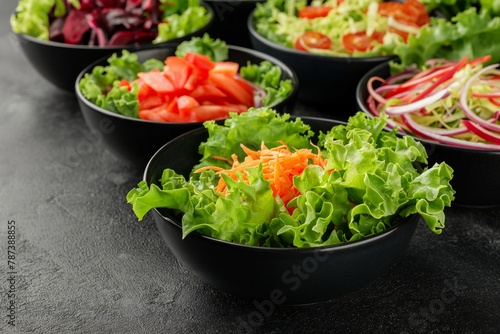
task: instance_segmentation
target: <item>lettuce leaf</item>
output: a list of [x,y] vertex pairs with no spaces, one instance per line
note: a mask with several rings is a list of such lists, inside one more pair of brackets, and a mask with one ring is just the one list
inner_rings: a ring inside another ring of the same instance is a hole
[[91,73],[86,73],[79,83],[79,87],[82,93],[87,99],[101,108],[127,116],[138,118],[139,103],[137,99],[137,92],[138,88],[136,85],[130,92],[126,89],[119,86],[120,79],[125,79],[130,81],[137,78],[137,73],[145,71],[149,71],[155,68],[161,70],[164,65],[161,61],[154,59],[149,59],[143,63],[139,63],[137,55],[123,49],[121,57],[115,53],[108,58],[108,66],[98,66],[94,67]]
[[184,57],[188,52],[200,54],[208,56],[212,61],[217,62],[224,61],[228,59],[228,48],[227,44],[223,41],[219,39],[212,39],[209,35],[205,33],[202,37],[195,37],[190,40],[183,42],[177,46],[175,54],[179,57]]
[[[387,120],[385,116],[370,118],[360,111],[345,124],[336,126],[326,133],[320,133],[321,152],[328,161],[326,169],[315,165],[308,166],[303,173],[294,178],[294,185],[301,193],[285,206],[279,197],[274,198],[269,182],[264,179],[261,166],[248,168],[249,183],[224,176],[229,189],[227,197],[222,196],[214,191],[219,177],[213,170],[205,170],[199,175],[192,173],[188,181],[168,168],[164,172],[159,186],[142,181],[127,194],[127,200],[140,221],[152,208],[170,208],[182,214],[183,238],[194,231],[223,240],[247,245],[277,247],[311,247],[338,244],[362,239],[381,232],[397,224],[410,215],[419,214],[434,233],[440,234],[445,225],[444,208],[451,206],[455,193],[450,184],[453,177],[453,169],[444,162],[430,167],[424,166],[427,161],[427,154],[422,144],[410,137],[398,136],[396,132],[383,130]],[[271,109],[260,108],[238,115],[233,113],[223,126],[210,122],[204,123],[209,132],[208,140],[200,144],[201,164],[210,164],[222,161],[211,159],[213,155],[228,157],[235,152],[241,159],[240,142],[255,149],[261,138],[268,145],[282,139],[292,148],[310,147],[311,131],[299,118],[292,121],[285,115],[279,115]]]
[[241,77],[257,85],[265,90],[266,94],[262,99],[262,106],[267,107],[274,106],[286,99],[292,92],[293,88],[291,80],[281,80],[282,71],[279,66],[273,66],[271,62],[267,61],[263,61],[259,64],[252,64],[248,62],[247,66],[241,67],[240,72]]
[[414,64],[418,67],[422,67],[427,59],[440,58],[452,60],[459,60],[466,56],[472,59],[490,54],[492,58],[489,63],[495,63],[500,62],[500,48],[498,43],[500,34],[500,17],[492,17],[487,10],[478,12],[476,8],[472,7],[459,13],[449,21],[441,18],[432,17],[430,25],[422,28],[416,36],[410,36],[406,45],[399,46],[395,49],[395,53],[399,56],[400,60],[399,64],[393,64],[393,68],[401,69]]
[[273,109],[265,108],[250,108],[248,111],[239,115],[233,114],[220,125],[214,121],[208,121],[204,123],[209,135],[207,141],[200,144],[199,152],[202,156],[198,165],[194,167],[196,169],[207,165],[218,166],[225,168],[229,167],[228,163],[221,160],[211,158],[214,156],[222,157],[231,161],[231,155],[236,154],[239,159],[243,159],[245,155],[239,144],[243,143],[249,148],[255,150],[260,149],[262,142],[269,148],[278,146],[281,141],[285,143],[290,147],[303,147],[312,148],[310,141],[314,133],[311,131],[310,126],[305,124],[301,119],[296,119],[292,122],[290,114],[285,114],[281,115]]

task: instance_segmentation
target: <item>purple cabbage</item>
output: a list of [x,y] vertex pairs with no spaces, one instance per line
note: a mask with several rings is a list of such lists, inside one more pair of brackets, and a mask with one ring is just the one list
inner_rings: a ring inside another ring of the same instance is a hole
[[49,40],[70,44],[98,46],[116,46],[151,43],[156,37],[158,33],[158,24],[162,22],[163,13],[161,9],[159,0],[81,0],[79,9],[75,8],[66,1],[67,13],[65,17],[56,18],[54,15],[50,15]]

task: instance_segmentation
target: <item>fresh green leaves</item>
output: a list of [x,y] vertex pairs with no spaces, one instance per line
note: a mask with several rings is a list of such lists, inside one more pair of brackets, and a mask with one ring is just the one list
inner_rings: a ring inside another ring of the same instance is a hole
[[62,16],[66,14],[66,9],[62,0],[20,0],[16,9],[16,14],[12,15],[10,19],[11,26],[14,32],[29,35],[44,40],[49,40],[49,14],[54,6],[58,6],[56,12]]
[[219,159],[214,159],[213,156],[222,157],[231,160],[231,155],[236,154],[241,161],[245,155],[240,145],[243,143],[249,148],[253,150],[259,150],[262,142],[269,148],[278,146],[281,140],[289,146],[298,148],[303,147],[311,148],[310,141],[313,135],[309,125],[306,125],[302,120],[298,119],[291,121],[291,116],[287,114],[280,115],[275,110],[266,108],[251,108],[246,112],[238,115],[233,114],[220,125],[214,121],[209,121],[204,123],[209,135],[207,141],[200,144],[199,152],[202,156],[200,163],[196,168],[208,165],[217,166],[227,168],[229,164]]
[[251,82],[264,89],[266,93],[262,100],[262,105],[268,107],[276,105],[288,97],[292,93],[293,88],[291,80],[281,80],[282,72],[281,67],[272,65],[272,63],[268,61],[264,61],[259,64],[250,64],[250,62],[245,66],[241,67],[240,72],[241,77]]
[[[427,163],[427,154],[422,144],[409,137],[397,135],[396,131],[385,132],[386,117],[371,118],[359,112],[345,125],[336,126],[326,133],[321,133],[319,141],[323,156],[329,161],[326,169],[312,164],[294,179],[294,185],[301,193],[285,207],[279,197],[274,198],[268,181],[264,179],[261,166],[248,169],[250,183],[246,183],[239,179],[235,180],[225,177],[229,191],[226,197],[213,191],[219,177],[213,170],[206,170],[199,174],[192,174],[187,182],[172,170],[166,169],[160,181],[161,187],[155,184],[148,185],[143,181],[128,193],[127,198],[138,218],[142,219],[146,212],[154,208],[168,208],[183,211],[182,220],[183,236],[195,231],[223,240],[255,246],[288,247],[310,247],[343,243],[358,240],[379,233],[400,222],[410,215],[419,214],[433,232],[440,234],[445,224],[444,208],[450,206],[455,196],[449,181],[453,178],[453,170],[445,162],[428,168],[417,169],[416,165]],[[271,148],[279,139],[294,148],[311,147],[312,131],[298,118],[292,121],[288,115],[280,115],[271,109],[260,108],[239,115],[233,114],[222,126],[211,122],[204,123],[209,132],[208,140],[200,145],[201,161],[200,166],[219,162],[221,167],[230,167],[211,156],[228,157],[234,152],[241,158],[240,142],[251,148],[259,147],[261,139]]]
[[227,44],[223,41],[219,39],[212,39],[209,35],[205,33],[202,37],[193,37],[191,40],[182,42],[177,48],[175,54],[179,57],[184,57],[188,52],[200,54],[208,56],[211,60],[215,62],[226,61],[228,58],[228,48]]
[[137,118],[138,114],[139,103],[137,99],[137,86],[130,92],[125,88],[119,86],[120,79],[132,80],[137,77],[137,73],[154,69],[152,68],[162,69],[164,65],[161,61],[154,59],[150,59],[143,63],[139,63],[137,55],[124,49],[121,56],[114,54],[108,59],[108,66],[97,66],[93,68],[92,73],[86,73],[79,83],[79,87],[83,95],[89,100],[101,108],[127,116]]
[[431,22],[430,26],[423,27],[416,36],[410,36],[407,44],[397,47],[395,53],[400,57],[400,64],[396,68],[403,68],[414,64],[418,67],[422,67],[427,59],[440,58],[452,60],[459,60],[466,56],[472,59],[487,55],[491,55],[490,63],[495,63],[500,62],[500,49],[499,45],[500,27],[500,17],[493,17],[486,11],[482,11],[478,12],[475,8],[470,8],[454,16],[450,21],[440,18],[431,18]]

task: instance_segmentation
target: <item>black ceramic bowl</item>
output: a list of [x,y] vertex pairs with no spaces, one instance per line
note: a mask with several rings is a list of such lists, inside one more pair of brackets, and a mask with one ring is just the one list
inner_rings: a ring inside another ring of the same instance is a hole
[[[98,65],[107,65],[107,56],[86,67],[78,76],[73,85],[81,111],[88,126],[101,137],[104,147],[117,156],[134,163],[145,164],[160,147],[170,140],[188,131],[202,126],[202,122],[184,123],[172,123],[151,121],[128,117],[100,108],[85,98],[78,87],[78,83],[86,73],[91,73],[93,68]],[[272,107],[279,112],[292,113],[298,88],[298,79],[294,72],[288,67],[277,59],[256,51],[236,46],[229,46],[228,60],[236,62],[243,66],[248,62],[256,64],[266,60],[282,68],[282,80],[288,79],[292,81],[293,91],[287,99]],[[168,56],[174,55],[176,47],[145,50],[135,52],[140,62],[153,58],[163,60]]]
[[[500,179],[494,175],[495,171],[500,169],[500,151],[485,151],[456,147],[431,141],[426,139],[414,137],[423,143],[429,155],[429,165],[444,161],[454,169],[454,176],[451,184],[456,192],[453,205],[476,207],[491,207],[500,205]],[[367,83],[370,78],[374,76],[385,78],[390,77],[390,69],[388,63],[382,63],[366,73],[359,82],[356,91],[356,99],[360,110],[370,115],[366,102],[369,95],[367,88]]]
[[211,14],[211,18],[208,24],[204,28],[180,38],[174,39],[164,43],[121,46],[112,47],[112,46],[103,47],[95,46],[73,45],[68,44],[42,40],[28,35],[20,34],[15,34],[21,49],[28,60],[37,72],[49,82],[59,88],[73,93],[75,79],[85,66],[103,57],[125,49],[133,51],[177,45],[186,40],[188,40],[195,36],[202,36],[214,21],[214,14],[210,8],[206,6]]
[[[342,295],[359,290],[383,275],[402,257],[419,221],[418,216],[413,216],[400,224],[382,233],[367,239],[347,244],[303,249],[293,248],[272,248],[248,246],[222,241],[193,232],[183,240],[180,219],[171,210],[157,209],[152,211],[158,228],[167,244],[182,266],[193,272],[203,281],[214,287],[240,297],[251,299],[267,306],[277,304],[305,304],[330,300]],[[170,168],[187,177],[195,164],[199,162],[200,157],[198,151],[199,144],[207,139],[207,129],[201,128],[192,131],[174,139],[165,145],[152,157],[145,170],[144,179],[149,184],[158,183],[165,168]],[[301,117],[316,132],[329,130],[339,122],[317,118]]]
[[209,27],[208,32],[212,37],[220,38],[229,44],[247,47],[251,47],[251,44],[246,19],[254,9],[257,3],[265,2],[265,0],[202,0],[207,6],[211,7],[214,13],[214,19],[213,24]]
[[397,59],[397,56],[357,57],[340,57],[312,54],[300,51],[277,44],[261,36],[256,30],[252,12],[247,21],[251,42],[255,49],[273,56],[283,61],[295,71],[301,83],[298,99],[310,104],[318,106],[325,110],[332,118],[345,120],[357,111],[356,98],[355,94],[356,86],[363,75],[373,67],[390,59]]

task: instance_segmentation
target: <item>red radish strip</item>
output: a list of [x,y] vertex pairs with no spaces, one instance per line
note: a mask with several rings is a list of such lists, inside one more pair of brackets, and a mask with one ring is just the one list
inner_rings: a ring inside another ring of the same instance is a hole
[[388,101],[387,100],[379,94],[377,93],[373,87],[373,83],[376,81],[382,82],[383,85],[385,82],[385,80],[379,77],[373,77],[368,80],[367,87],[368,91],[373,98],[378,102],[384,104]]
[[406,71],[395,75],[385,80],[388,84],[396,84],[396,83],[404,80],[409,78],[413,78],[418,72],[415,70],[408,70]]
[[411,79],[403,83],[390,94],[387,95],[387,97],[391,97],[399,93],[404,92],[412,88],[414,88],[422,84],[428,83],[437,77],[445,74],[451,70],[451,65],[446,67],[438,70],[434,68],[429,70],[423,71],[416,75]]
[[490,102],[497,106],[500,106],[500,100],[498,100],[494,98],[489,98]]
[[463,148],[479,150],[500,150],[500,145],[474,142],[471,142],[451,137],[443,136],[429,132],[427,127],[422,126],[414,121],[410,117],[406,115],[402,115],[401,117],[406,126],[416,135],[421,137],[425,139],[430,139],[441,143]]
[[449,94],[449,91],[446,89],[442,89],[433,95],[413,103],[399,106],[387,106],[384,111],[390,116],[395,116],[413,112],[413,111],[417,111],[443,98]]
[[435,82],[422,92],[415,98],[410,102],[415,102],[421,100],[422,100],[435,90],[438,87],[442,84],[449,80],[453,78],[456,73],[464,67],[467,63],[467,57],[465,57],[460,61],[456,64],[457,65],[451,67],[449,71],[446,72]]
[[483,98],[499,98],[500,96],[500,91],[496,91],[498,92],[490,92],[486,93],[472,92],[471,95],[472,97]]
[[467,103],[467,97],[469,89],[473,82],[484,73],[492,69],[496,68],[499,64],[495,64],[488,66],[479,71],[470,78],[465,84],[463,88],[462,93],[459,100],[462,110],[467,117],[471,120],[475,122],[485,128],[491,131],[500,132],[500,125],[493,124],[483,119],[475,114],[469,107]]
[[488,130],[477,124],[468,120],[462,120],[462,122],[467,129],[481,138],[489,142],[496,144],[500,144],[500,135],[497,134]]

